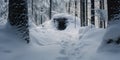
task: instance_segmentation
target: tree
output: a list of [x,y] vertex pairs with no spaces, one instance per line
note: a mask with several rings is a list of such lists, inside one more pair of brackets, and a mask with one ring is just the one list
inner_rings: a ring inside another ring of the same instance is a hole
[[31,1],[31,2],[32,14],[33,16],[33,12],[34,8],[33,9],[34,5],[34,1],[32,0]]
[[95,1],[93,0],[91,0],[91,24],[95,25]]
[[85,26],[88,26],[88,0],[85,0]]
[[84,19],[85,14],[84,11],[85,13],[84,8],[85,10],[84,3],[85,0],[80,0],[80,14],[81,22],[81,26],[84,26],[85,17]]
[[28,13],[27,0],[9,0],[9,12],[8,16],[10,25],[16,27],[16,28],[18,31],[21,36],[22,34],[22,38],[27,41],[28,44],[29,42],[30,38],[29,40],[29,35],[28,22]]
[[[101,28],[105,27],[102,25],[105,25],[104,22],[102,15],[102,13],[100,13],[100,18],[99,27]],[[100,0],[100,10],[104,10],[104,0]]]
[[76,23],[77,11],[77,0],[75,0],[75,29],[76,27]]
[[68,11],[69,15],[71,11],[70,7],[71,9],[71,0],[69,0],[68,9]]
[[52,16],[52,0],[50,0],[50,4],[49,11],[49,17],[51,20]]
[[80,14],[81,22],[81,26],[87,26],[87,2],[89,1],[85,0],[80,0]]

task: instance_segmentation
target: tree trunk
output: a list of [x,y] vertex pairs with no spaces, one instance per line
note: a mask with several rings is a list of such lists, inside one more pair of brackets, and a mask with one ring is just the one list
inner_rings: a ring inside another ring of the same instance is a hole
[[88,0],[85,0],[85,26],[88,26]]
[[95,0],[91,0],[91,24],[95,25],[95,9],[94,11],[95,7],[95,3],[94,5]]
[[87,0],[80,0],[80,14],[81,22],[81,26],[86,26],[87,24]]
[[69,0],[68,8],[68,12],[70,15],[71,11],[71,0]]
[[[104,18],[102,13],[104,12],[101,12],[100,16],[100,20],[99,27],[101,28],[105,28],[105,18]],[[100,10],[104,10],[105,9],[104,4],[104,0],[100,0]]]
[[23,39],[27,41],[28,44],[29,42],[29,35],[28,22],[28,13],[27,0],[9,0],[9,15],[8,13],[9,22],[11,26],[15,26],[20,34],[21,34]]
[[52,0],[50,0],[50,4],[49,11],[49,17],[51,20],[52,16]]
[[34,3],[33,0],[31,2],[32,14],[33,16],[33,12],[34,8],[33,9],[34,5],[33,7]]
[[77,0],[75,0],[75,29],[76,27],[76,23],[77,11]]

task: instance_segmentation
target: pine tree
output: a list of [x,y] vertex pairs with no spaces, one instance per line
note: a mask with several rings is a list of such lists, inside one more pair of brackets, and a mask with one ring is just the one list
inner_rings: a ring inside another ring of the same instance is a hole
[[28,22],[28,13],[27,0],[9,0],[9,12],[8,16],[10,25],[16,27],[16,28],[18,31],[21,36],[22,34],[22,38],[27,41],[28,44],[29,42],[29,35]]

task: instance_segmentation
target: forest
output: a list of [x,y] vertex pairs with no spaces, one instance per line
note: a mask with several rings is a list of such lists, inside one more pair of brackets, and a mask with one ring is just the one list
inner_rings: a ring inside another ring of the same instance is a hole
[[120,26],[120,0],[0,0],[0,60],[119,60],[120,58]]

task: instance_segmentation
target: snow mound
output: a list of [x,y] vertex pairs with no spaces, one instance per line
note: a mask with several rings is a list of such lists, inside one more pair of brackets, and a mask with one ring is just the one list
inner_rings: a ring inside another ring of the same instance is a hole
[[106,31],[106,34],[104,36],[103,41],[101,45],[100,49],[102,49],[102,51],[109,51],[116,52],[120,51],[120,30],[119,25],[120,27],[120,20],[119,23],[111,25]]
[[[63,18],[67,19],[67,23],[66,24],[67,26],[65,30],[62,31],[71,32],[69,33],[73,32],[71,33],[75,32],[75,34],[77,30],[77,34],[80,27],[80,19],[77,17],[75,17],[71,15],[63,13],[59,14],[55,14],[51,20],[50,21],[46,21],[46,22],[42,24],[42,27],[49,29],[57,30],[57,24],[59,23],[55,23],[54,20],[55,19]],[[75,21],[75,19],[76,19],[76,20]]]

